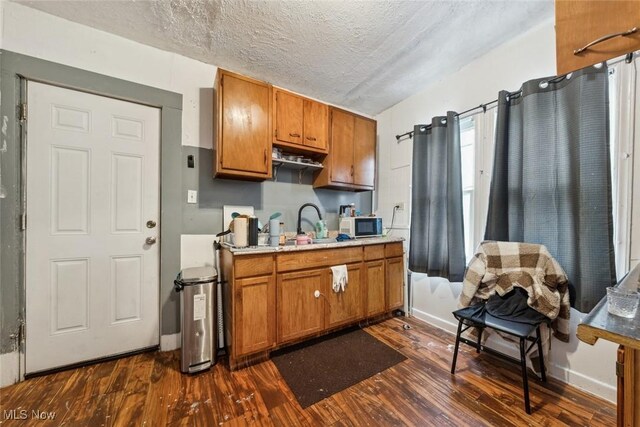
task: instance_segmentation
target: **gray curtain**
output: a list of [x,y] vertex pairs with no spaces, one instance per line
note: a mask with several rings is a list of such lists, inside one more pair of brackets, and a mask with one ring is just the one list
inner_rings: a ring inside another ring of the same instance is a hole
[[499,94],[495,152],[485,239],[544,244],[565,270],[570,280],[572,306],[584,313],[590,311],[606,293],[605,288],[616,282],[614,259],[608,111],[608,75],[606,65],[598,69],[589,67],[574,73],[568,78],[539,79],[526,82],[518,96],[504,91]]
[[446,117],[433,117],[431,126],[419,125],[414,126],[413,147],[412,198],[409,265],[410,271],[426,273],[430,276],[444,277],[453,282],[462,282],[465,266],[460,141],[459,121],[456,113],[448,112]]

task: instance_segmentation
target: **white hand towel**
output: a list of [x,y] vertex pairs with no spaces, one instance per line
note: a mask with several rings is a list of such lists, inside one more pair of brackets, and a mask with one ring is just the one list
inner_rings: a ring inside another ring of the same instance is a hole
[[331,267],[333,279],[332,280],[332,288],[335,293],[344,292],[345,289],[348,283],[348,273],[346,265],[339,265]]

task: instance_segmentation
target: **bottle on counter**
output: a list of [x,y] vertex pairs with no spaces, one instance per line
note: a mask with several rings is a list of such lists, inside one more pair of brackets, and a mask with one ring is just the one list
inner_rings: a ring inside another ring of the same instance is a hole
[[280,232],[279,245],[285,245],[286,241],[285,229],[285,225],[284,222],[280,222]]

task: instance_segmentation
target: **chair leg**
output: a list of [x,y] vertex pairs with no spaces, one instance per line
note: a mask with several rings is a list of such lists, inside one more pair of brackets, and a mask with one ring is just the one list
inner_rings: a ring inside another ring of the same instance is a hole
[[455,374],[455,370],[457,361],[457,358],[459,347],[461,332],[463,323],[460,319],[457,331],[456,339],[453,358],[452,366],[451,370],[451,374]]
[[542,345],[541,338],[540,326],[538,325],[536,329],[536,333],[538,345],[538,354],[540,362],[541,376],[541,380],[546,383],[546,370],[544,358]]
[[527,370],[526,360],[525,339],[520,337],[520,350],[521,364],[523,384],[524,394],[525,408],[527,414],[531,414],[530,402],[529,397],[529,392]]
[[478,330],[478,335],[476,348],[476,352],[479,353],[480,353],[481,349],[481,341],[484,328],[476,328],[477,332]]

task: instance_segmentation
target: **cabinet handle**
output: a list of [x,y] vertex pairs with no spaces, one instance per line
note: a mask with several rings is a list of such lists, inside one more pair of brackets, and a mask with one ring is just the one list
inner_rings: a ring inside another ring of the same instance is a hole
[[268,150],[264,149],[264,164],[267,165],[267,151]]
[[636,26],[626,31],[615,33],[609,34],[599,38],[578,49],[573,50],[574,55],[577,55],[583,52],[589,48],[595,45],[616,37],[622,37],[630,35],[635,33],[639,30]]
[[354,167],[355,166],[351,165],[351,170],[350,175],[353,176],[354,174]]
[[289,136],[299,138],[300,136],[300,134],[294,133],[289,133]]
[[316,141],[316,138],[314,137],[306,137],[306,139],[312,141]]

